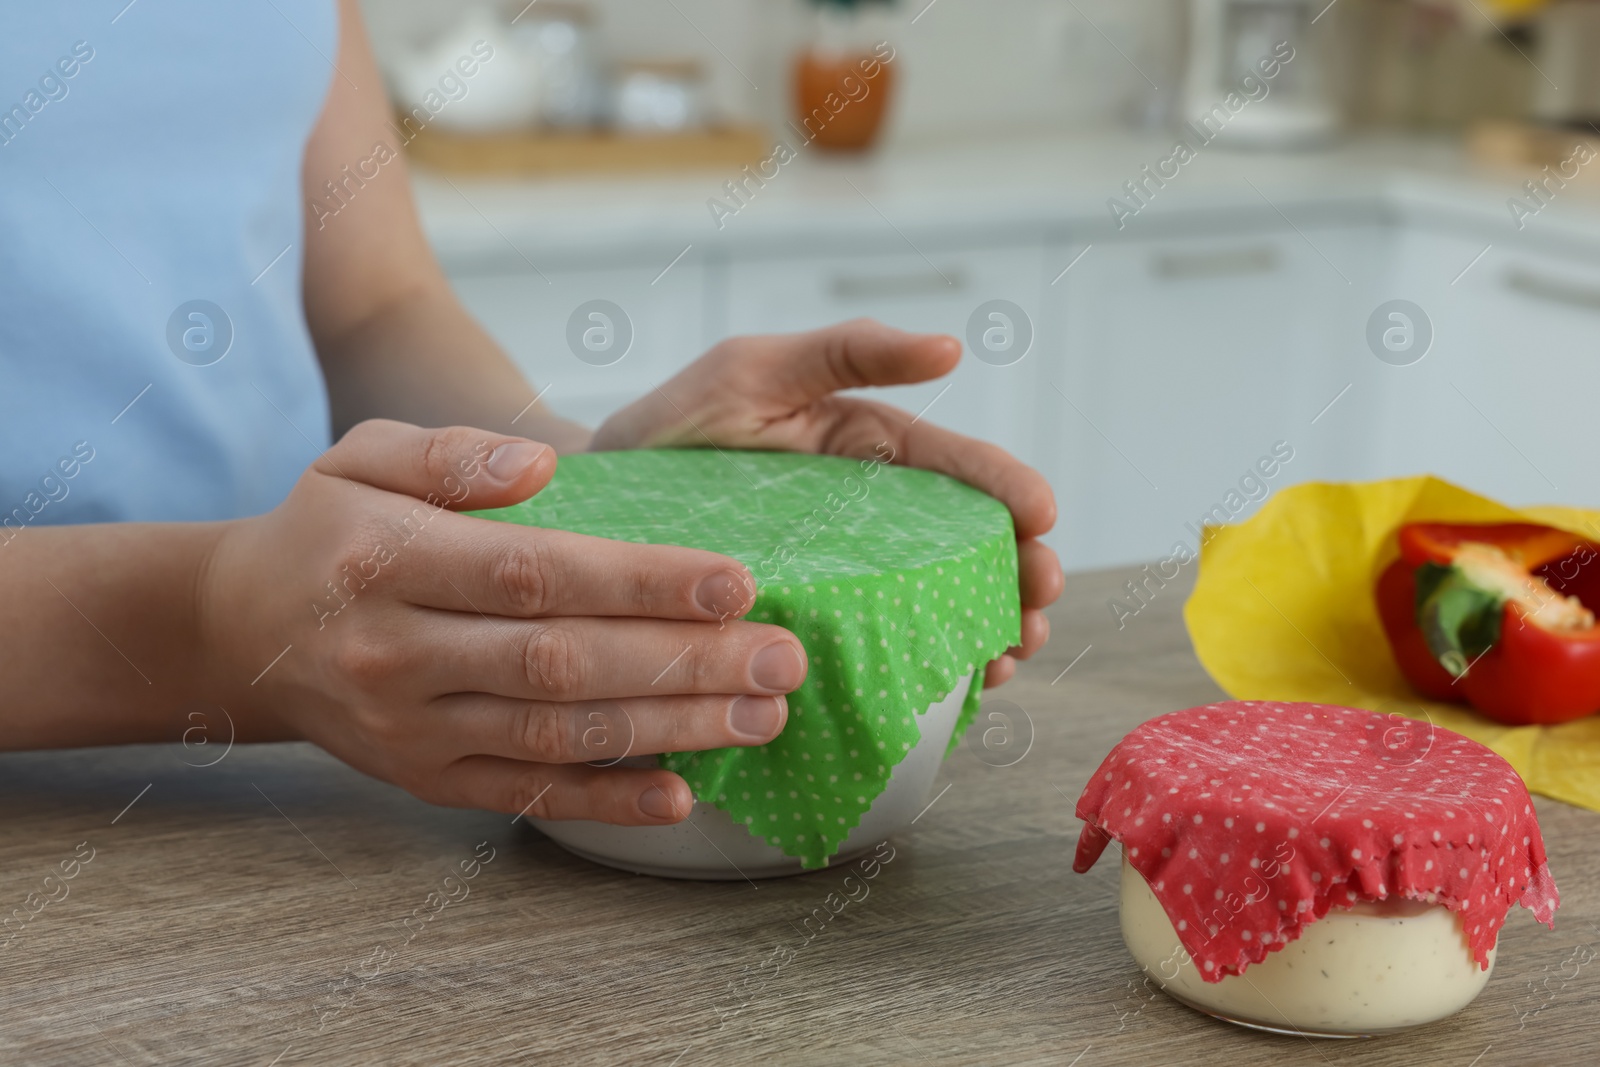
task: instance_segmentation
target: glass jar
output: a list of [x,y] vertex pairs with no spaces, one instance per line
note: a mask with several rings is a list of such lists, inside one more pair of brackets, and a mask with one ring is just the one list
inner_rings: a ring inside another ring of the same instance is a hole
[[561,129],[584,128],[597,124],[603,116],[603,86],[597,57],[593,13],[586,4],[544,0],[535,5],[514,4],[520,11],[511,15],[511,31],[523,56],[538,68],[540,84],[540,121],[547,126]]
[[793,62],[793,129],[809,143],[825,150],[853,152],[869,149],[880,136],[896,81],[895,49],[887,40],[888,21],[881,4],[849,4],[819,2],[808,45],[797,53]]
[[648,134],[670,133],[699,128],[707,123],[703,70],[695,61],[633,61],[618,66],[613,94],[613,120],[617,129],[626,133]]

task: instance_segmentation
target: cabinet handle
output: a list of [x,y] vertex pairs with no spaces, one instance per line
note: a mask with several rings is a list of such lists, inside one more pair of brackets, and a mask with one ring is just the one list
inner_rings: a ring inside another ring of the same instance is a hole
[[1196,253],[1167,252],[1156,255],[1152,262],[1152,272],[1158,277],[1175,280],[1214,278],[1272,272],[1280,266],[1278,247],[1271,245],[1248,247]]
[[1600,311],[1600,288],[1575,283],[1534,273],[1520,268],[1511,268],[1504,276],[1504,284],[1510,290],[1533,298],[1589,311]]
[[955,293],[967,287],[964,272],[955,269],[931,270],[904,274],[870,276],[856,275],[836,275],[830,280],[828,288],[834,298],[847,300],[864,300]]

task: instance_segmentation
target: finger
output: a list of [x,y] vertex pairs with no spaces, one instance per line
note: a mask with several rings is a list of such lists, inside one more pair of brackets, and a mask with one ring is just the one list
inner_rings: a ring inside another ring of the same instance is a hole
[[776,695],[796,690],[806,675],[806,657],[798,638],[781,627],[744,621],[721,624],[627,618],[576,617],[527,621],[470,617],[463,614],[437,613],[428,629],[426,657],[400,646],[393,653],[397,666],[414,664],[414,680],[430,693],[481,692],[522,699],[563,702],[681,694]]
[[695,798],[684,780],[667,770],[620,767],[596,768],[581,764],[538,764],[490,756],[469,756],[446,766],[428,798],[432,802],[455,807],[469,807],[545,819],[588,819],[620,825],[664,825],[681,821],[690,812]]
[[1064,589],[1064,575],[1058,559],[1054,551],[1036,539],[1027,539],[1019,542],[1018,547],[1021,602],[1027,608],[1043,608],[1056,601]]
[[940,428],[891,406],[853,397],[838,397],[824,405],[817,423],[805,431],[809,442],[824,442],[827,453],[860,458],[881,457],[885,441],[893,449],[888,462],[944,473],[1000,500],[1011,513],[1017,537],[1022,540],[1040,537],[1055,524],[1056,508],[1053,492],[1043,476],[998,446]]
[[1008,649],[1006,654],[1016,659],[1025,660],[1047,643],[1050,631],[1050,626],[1047,616],[1039,609],[1024,609],[1020,621],[1021,643]]
[[448,610],[524,618],[548,616],[628,616],[713,621],[742,617],[754,604],[757,583],[746,567],[732,559],[712,552],[674,546],[635,544],[466,516],[441,516],[397,568],[397,592],[412,604]]
[[432,722],[458,751],[542,763],[614,763],[631,756],[732,747],[751,747],[768,743],[780,733],[787,721],[787,702],[782,696],[670,696],[563,703],[519,700],[475,693],[444,696],[431,703]]
[[900,436],[902,453],[893,462],[944,473],[1000,500],[1011,511],[1018,540],[1037,538],[1053,528],[1056,517],[1056,506],[1052,490],[1043,476],[998,446],[961,435],[923,421],[906,425]]
[[991,688],[1001,685],[1008,681],[1014,676],[1016,668],[1016,661],[1008,655],[1003,655],[987,665],[985,672],[984,688]]
[[954,369],[961,356],[961,342],[950,335],[909,333],[869,319],[859,319],[802,333],[773,337],[764,357],[773,382],[783,396],[802,404],[844,389],[914,383],[941,377]]
[[313,470],[458,510],[506,506],[525,500],[543,488],[555,473],[556,459],[553,450],[538,442],[466,427],[427,429],[396,421],[376,419],[357,424],[313,464]]

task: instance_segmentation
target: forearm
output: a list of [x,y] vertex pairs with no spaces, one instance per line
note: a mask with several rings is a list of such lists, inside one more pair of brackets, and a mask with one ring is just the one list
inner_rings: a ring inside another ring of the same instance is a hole
[[414,294],[400,297],[338,339],[318,346],[332,401],[335,434],[340,434],[366,418],[381,417],[432,427],[463,425],[536,439],[551,445],[560,453],[586,450],[592,431],[549,410],[507,356],[442,284],[419,287]]
[[307,144],[302,171],[303,194],[310,205],[325,200],[328,181],[359,181],[360,195],[342,204],[336,220],[306,213],[303,289],[307,321],[329,386],[335,433],[341,435],[358,422],[380,416],[428,427],[463,425],[539,439],[563,452],[585,449],[590,431],[531,403],[536,394],[505,354],[459,304],[432,255],[417,218],[403,154],[388,160],[379,177],[355,178],[349,164],[372,155],[374,144],[393,145],[392,115],[356,0],[340,0],[340,48],[323,113]]
[[215,695],[213,682],[203,677],[203,641],[197,619],[197,594],[205,562],[225,524],[126,524],[27,528],[0,545],[0,675],[6,691],[0,703],[0,748],[18,749],[179,740],[188,725],[185,716]]

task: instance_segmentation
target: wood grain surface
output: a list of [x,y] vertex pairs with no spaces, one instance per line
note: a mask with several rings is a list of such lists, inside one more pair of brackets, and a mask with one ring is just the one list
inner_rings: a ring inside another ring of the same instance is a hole
[[406,154],[412,160],[440,172],[478,177],[567,177],[583,174],[628,175],[684,170],[724,169],[735,172],[741,167],[767,159],[772,150],[771,138],[763,128],[729,127],[658,134],[623,134],[583,131],[536,131],[480,134],[450,133],[430,127],[416,132],[406,146]]
[[[623,874],[573,858],[509,816],[431,808],[302,744],[225,748],[226,723],[206,723],[183,744],[0,756],[0,915],[45,906],[0,934],[0,1062],[8,1065],[601,1063],[606,1064],[1041,1064],[1085,1066],[1175,1064],[1489,1067],[1597,1063],[1594,1017],[1600,1002],[1600,815],[1542,800],[1538,806],[1564,902],[1553,933],[1519,910],[1506,925],[1496,972],[1482,997],[1457,1018],[1393,1038],[1334,1042],[1262,1035],[1217,1023],[1145,988],[1118,935],[1115,863],[1072,874],[1076,794],[1107,749],[1144,718],[1219,697],[1188,648],[1175,584],[1119,631],[1104,603],[1127,574],[1106,572],[1071,577],[1049,648],[989,703],[1014,721],[1008,745],[998,719],[981,720],[944,768],[935,801],[835,916],[847,876],[837,870],[764,883],[689,883]],[[802,923],[818,909],[832,917],[813,934]]]

